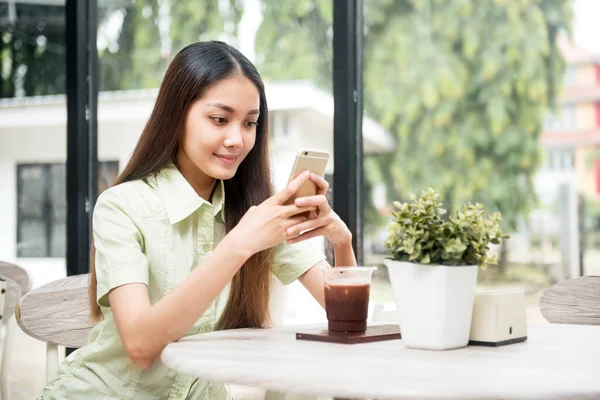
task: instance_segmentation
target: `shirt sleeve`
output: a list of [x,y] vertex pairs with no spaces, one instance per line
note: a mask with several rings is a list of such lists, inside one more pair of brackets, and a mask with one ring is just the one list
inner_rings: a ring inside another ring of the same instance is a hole
[[326,258],[323,252],[315,249],[315,245],[310,240],[290,245],[284,242],[276,247],[273,266],[273,274],[285,285],[289,284],[297,279],[315,265]]
[[143,251],[143,238],[140,231],[123,207],[124,200],[110,190],[107,190],[100,195],[95,206],[93,217],[93,234],[95,250],[95,266],[97,285],[97,299],[99,306],[109,307],[108,294],[113,288],[132,283],[141,283],[148,285],[149,276],[148,271],[148,260]]

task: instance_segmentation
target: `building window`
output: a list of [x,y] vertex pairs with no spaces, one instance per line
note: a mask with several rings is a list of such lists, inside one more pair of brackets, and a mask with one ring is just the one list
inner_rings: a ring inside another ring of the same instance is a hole
[[285,137],[289,136],[290,124],[290,116],[288,112],[283,112],[282,115],[282,135]]
[[600,159],[596,159],[594,163],[595,175],[596,190],[596,194],[600,195]]
[[[17,164],[17,257],[65,257],[66,251],[66,165],[62,163],[50,163],[46,164]],[[118,161],[99,162],[98,169],[98,187],[99,193],[109,187],[115,180],[118,174]]]
[[275,129],[274,112],[270,112],[268,116],[268,123],[269,137],[272,141],[275,136],[274,133]]
[[571,87],[576,86],[577,82],[576,81],[576,67],[573,65],[568,65],[566,68],[564,78],[564,86],[569,87]]
[[575,130],[576,128],[575,105],[567,105],[560,108],[559,114],[549,114],[546,118],[544,124],[545,130],[550,131],[566,131]]
[[269,131],[271,139],[285,137],[289,136],[290,128],[290,116],[289,112],[285,111],[274,111],[269,114]]
[[545,166],[551,170],[558,170],[569,171],[574,169],[575,165],[574,152],[572,148],[555,148],[551,149],[546,149],[546,159]]

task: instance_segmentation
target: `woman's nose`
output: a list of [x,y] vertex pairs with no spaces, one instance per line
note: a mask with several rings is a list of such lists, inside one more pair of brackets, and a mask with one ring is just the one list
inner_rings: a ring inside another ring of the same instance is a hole
[[227,147],[242,147],[243,143],[242,133],[240,128],[238,127],[233,127],[232,125],[231,129],[228,130],[226,139],[225,140],[224,145]]

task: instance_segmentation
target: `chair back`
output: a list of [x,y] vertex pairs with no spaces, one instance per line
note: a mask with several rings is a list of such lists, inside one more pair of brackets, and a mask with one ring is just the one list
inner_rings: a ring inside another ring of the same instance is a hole
[[16,306],[21,295],[21,289],[17,283],[8,277],[0,275],[0,321],[5,332],[2,346],[2,358],[0,366],[0,393],[3,400],[11,400],[10,383],[8,377],[10,369],[10,362],[14,346],[14,333],[16,325],[14,316]]
[[0,317],[0,321],[6,323],[15,312],[15,308],[21,296],[21,290],[18,284],[7,276],[1,275],[0,276],[2,280],[2,288],[1,288],[3,300],[2,313]]
[[64,278],[47,284],[31,291],[21,298],[16,317],[19,325],[24,332],[30,336],[47,343],[65,347],[78,348],[87,344],[88,334],[95,324],[90,318],[88,302],[88,273]]
[[32,286],[32,280],[28,272],[23,268],[17,265],[11,263],[0,261],[0,276],[2,276],[12,280],[20,287],[21,293],[23,295],[27,293],[31,290]]
[[556,284],[545,290],[540,300],[540,310],[543,316],[551,323],[566,324],[591,325],[600,325],[600,276],[583,276]]

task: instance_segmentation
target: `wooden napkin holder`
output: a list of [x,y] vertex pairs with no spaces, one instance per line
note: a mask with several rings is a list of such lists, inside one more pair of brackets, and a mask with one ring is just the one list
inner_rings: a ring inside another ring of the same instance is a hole
[[501,292],[479,292],[475,295],[469,345],[498,346],[521,342],[527,340],[527,321],[525,307],[525,297],[523,291],[505,291]]

